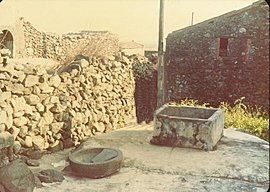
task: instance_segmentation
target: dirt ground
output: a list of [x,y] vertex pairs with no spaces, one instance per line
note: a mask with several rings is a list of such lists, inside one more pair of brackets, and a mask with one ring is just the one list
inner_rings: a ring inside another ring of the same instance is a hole
[[[89,139],[83,144],[83,148],[92,147],[111,147],[120,149],[123,152],[124,158],[123,166],[119,172],[106,178],[97,179],[81,178],[73,176],[71,171],[64,171],[65,175],[65,179],[62,183],[44,184],[44,187],[35,189],[35,192],[54,192],[59,191],[72,192],[76,191],[85,192],[103,192],[107,191],[118,192],[175,192],[198,191],[202,192],[207,191],[214,192],[218,191],[223,192],[233,191],[246,192],[266,192],[269,184],[269,143],[251,135],[237,131],[233,129],[225,129],[224,136],[219,143],[216,150],[207,152],[200,150],[184,148],[174,148],[151,145],[149,142],[152,137],[153,126],[150,124],[142,124],[140,125],[133,125],[108,133],[100,135]],[[68,164],[66,160],[71,149],[60,151],[60,152],[43,156],[40,161],[41,165],[38,167],[30,167],[34,173],[44,169],[53,168],[59,170],[63,170]]]

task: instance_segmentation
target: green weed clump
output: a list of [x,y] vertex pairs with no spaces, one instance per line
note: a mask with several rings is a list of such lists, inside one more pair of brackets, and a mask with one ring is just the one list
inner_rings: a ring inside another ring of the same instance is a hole
[[[269,116],[262,109],[257,107],[253,108],[250,107],[243,102],[244,98],[243,96],[242,98],[238,99],[235,101],[233,106],[232,106],[225,102],[221,102],[219,106],[219,108],[223,109],[224,111],[224,128],[238,128],[244,131],[257,136],[265,140],[269,141]],[[197,100],[190,99],[186,99],[176,103],[175,102],[170,104],[183,105],[193,106],[212,107],[207,103],[199,104]]]

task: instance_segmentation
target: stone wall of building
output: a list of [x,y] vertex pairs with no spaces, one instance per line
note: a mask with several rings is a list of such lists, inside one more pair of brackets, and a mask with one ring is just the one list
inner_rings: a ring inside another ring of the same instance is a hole
[[25,46],[26,52],[24,57],[33,58],[37,57],[53,59],[59,61],[63,63],[68,59],[72,58],[73,59],[76,54],[91,55],[96,56],[113,55],[119,51],[118,36],[111,33],[107,31],[83,31],[76,33],[70,33],[61,35],[50,33],[41,32],[32,26],[31,23],[23,19],[23,32],[25,39]]
[[167,100],[178,100],[186,98],[192,98],[197,99],[202,102],[207,102],[216,105],[220,102],[226,101],[232,104],[235,100],[245,96],[247,104],[261,106],[268,111],[269,107],[269,8],[266,2],[261,0],[248,7],[235,11],[230,12],[226,14],[186,28],[170,33],[167,38],[165,59],[166,83],[166,96]]
[[29,65],[22,65],[11,63],[5,66],[0,63],[0,150],[4,150],[15,142],[23,147],[44,150],[52,150],[55,148],[67,148],[76,145],[86,137],[118,128],[127,124],[135,118],[134,93],[134,81],[132,69],[132,65],[129,59],[119,54],[118,56],[99,59],[90,57],[88,61],[84,59],[80,59],[58,70],[58,73],[52,74],[48,74],[43,68],[34,68]]

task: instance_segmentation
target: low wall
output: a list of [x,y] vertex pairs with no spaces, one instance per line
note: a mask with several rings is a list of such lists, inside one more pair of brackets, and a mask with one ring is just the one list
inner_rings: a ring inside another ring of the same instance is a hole
[[0,149],[8,146],[14,142],[4,144],[9,141],[9,136],[12,135],[16,142],[27,148],[36,148],[42,150],[51,149],[57,146],[67,148],[77,144],[86,137],[118,128],[124,126],[134,119],[134,80],[132,70],[132,65],[128,58],[120,55],[114,57],[98,59],[90,57],[89,62],[84,59],[78,61],[65,72],[52,75],[48,74],[44,69],[10,63],[6,66],[0,65]]

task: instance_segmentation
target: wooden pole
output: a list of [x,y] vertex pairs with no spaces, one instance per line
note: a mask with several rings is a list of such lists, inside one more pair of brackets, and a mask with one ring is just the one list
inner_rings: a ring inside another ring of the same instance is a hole
[[164,26],[164,0],[160,0],[160,4],[159,21],[159,30],[158,49],[158,83],[157,108],[161,107],[164,103],[164,53],[163,48],[164,44],[163,40]]

